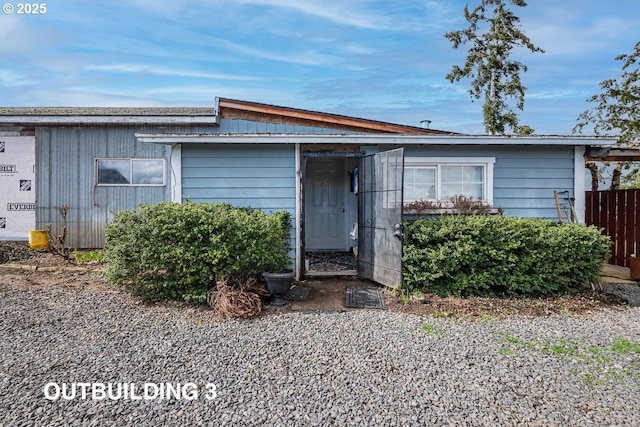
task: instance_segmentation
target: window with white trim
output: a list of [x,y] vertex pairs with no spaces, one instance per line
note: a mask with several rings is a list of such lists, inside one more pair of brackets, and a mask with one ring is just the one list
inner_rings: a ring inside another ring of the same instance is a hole
[[164,186],[166,177],[165,172],[166,168],[164,159],[139,159],[130,158],[126,159],[96,159],[96,184],[99,186]]
[[477,200],[481,200],[489,204],[493,204],[493,166],[496,158],[440,158],[406,157],[405,161],[404,174],[404,202],[411,202],[421,200],[448,202],[452,196],[461,195]]

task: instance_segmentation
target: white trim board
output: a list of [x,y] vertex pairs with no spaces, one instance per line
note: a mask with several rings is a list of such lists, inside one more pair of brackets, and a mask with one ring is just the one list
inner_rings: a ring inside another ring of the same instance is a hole
[[586,215],[585,182],[586,169],[585,158],[585,146],[576,146],[574,149],[574,208],[579,222],[584,224]]
[[392,145],[501,145],[520,146],[524,145],[539,146],[555,145],[560,146],[600,146],[607,147],[615,144],[616,138],[573,136],[529,136],[525,137],[503,136],[458,136],[393,135],[387,134],[150,134],[136,133],[137,142],[165,144],[183,143],[214,144],[329,144]]

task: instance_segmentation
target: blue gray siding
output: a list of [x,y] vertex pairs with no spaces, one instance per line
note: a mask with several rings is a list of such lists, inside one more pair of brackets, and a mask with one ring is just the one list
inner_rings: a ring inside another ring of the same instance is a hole
[[[286,210],[295,216],[295,149],[293,144],[281,145],[236,144],[232,145],[218,144],[184,144],[182,148],[182,200],[190,200],[198,202],[224,202],[239,206],[258,208],[268,212]],[[262,133],[283,134],[335,134],[337,130],[327,128],[226,119],[222,118],[215,133],[236,133],[258,134]],[[347,131],[339,131],[344,134],[355,133]]]
[[496,164],[494,170],[494,204],[504,208],[506,215],[524,217],[536,217],[550,219],[557,219],[557,212],[554,196],[554,190],[563,191],[568,190],[572,198],[574,194],[574,147],[515,147],[496,152]]
[[235,133],[258,134],[262,133],[281,134],[355,134],[358,132],[332,129],[324,127],[317,127],[296,125],[273,123],[268,123],[231,119],[225,119],[220,119],[219,128],[214,132],[221,133]]
[[286,210],[295,215],[295,152],[294,145],[249,144],[245,145],[214,145],[196,144],[182,146],[182,199],[198,202],[223,202],[238,206],[258,208],[268,212]]
[[553,190],[563,191],[568,189],[572,198],[574,187],[574,148],[570,146],[520,146],[487,146],[481,147],[459,146],[408,146],[405,151],[405,157],[495,157],[493,191],[494,206],[503,208],[507,216],[534,217],[550,219],[557,219],[557,214]]

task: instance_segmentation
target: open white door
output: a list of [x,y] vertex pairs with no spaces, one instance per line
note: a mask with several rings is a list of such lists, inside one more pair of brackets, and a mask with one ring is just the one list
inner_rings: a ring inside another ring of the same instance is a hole
[[390,287],[399,287],[402,283],[402,243],[403,233],[402,218],[403,194],[404,149],[400,148],[362,157],[359,194],[360,200],[359,225],[359,274],[363,277]]

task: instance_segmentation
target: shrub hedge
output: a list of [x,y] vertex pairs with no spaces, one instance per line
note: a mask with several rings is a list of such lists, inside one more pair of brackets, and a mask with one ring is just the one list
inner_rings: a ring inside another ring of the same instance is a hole
[[122,286],[135,295],[147,300],[164,299],[181,299],[206,301],[206,292],[215,285],[216,278],[241,272],[250,275],[258,275],[265,271],[280,271],[289,267],[290,214],[284,210],[270,215],[255,209],[234,207],[221,203],[188,203],[183,204],[173,203],[162,203],[142,206],[137,210],[120,211],[105,229],[106,276],[110,283]]
[[576,224],[559,223],[536,219],[527,219],[498,216],[474,215],[470,216],[446,216],[439,219],[421,219],[405,224],[406,232],[403,260],[403,272],[404,286],[410,290],[418,290],[444,296],[485,296],[489,295],[510,296],[556,295],[575,292],[583,289],[586,283],[598,281],[601,268],[609,256],[610,240],[595,228]]

